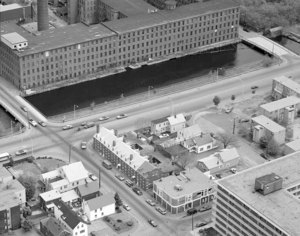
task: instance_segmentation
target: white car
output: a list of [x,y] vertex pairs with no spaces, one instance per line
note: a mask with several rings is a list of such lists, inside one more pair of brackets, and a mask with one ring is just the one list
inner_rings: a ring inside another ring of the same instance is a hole
[[116,119],[122,119],[128,117],[128,115],[126,114],[121,114],[117,116]]
[[82,143],[81,141],[81,149],[86,149],[87,147],[87,142],[83,141]]
[[128,211],[132,210],[131,209],[127,204],[123,204],[123,208]]
[[20,149],[22,150],[18,150],[15,154],[17,156],[23,155],[27,154],[28,151],[25,149]]
[[32,126],[36,127],[37,126],[37,122],[35,120],[31,119],[29,119],[29,122]]
[[105,116],[103,116],[99,118],[99,121],[104,121],[109,119],[111,117]]
[[65,125],[64,127],[63,125],[63,130],[73,129],[72,128],[74,127],[71,125]]

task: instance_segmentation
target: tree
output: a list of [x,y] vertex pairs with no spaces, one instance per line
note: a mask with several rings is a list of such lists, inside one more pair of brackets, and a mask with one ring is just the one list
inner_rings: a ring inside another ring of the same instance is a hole
[[264,136],[259,139],[259,144],[261,148],[266,148],[268,143],[268,141],[266,137]]
[[220,99],[218,96],[216,96],[213,98],[213,102],[215,106],[218,106],[221,100]]
[[31,221],[30,223],[30,221],[26,219],[23,223],[22,226],[23,230],[26,232],[30,231],[32,228],[33,226]]
[[36,181],[33,177],[29,176],[22,176],[18,179],[20,183],[24,186],[26,195],[26,199],[27,201],[31,199],[34,195],[36,190]]
[[238,132],[238,133],[241,137],[245,138],[249,136],[249,131],[248,127],[244,124],[242,125],[240,125]]
[[268,143],[266,149],[267,154],[272,155],[270,156],[275,156],[279,153],[280,149],[278,143],[272,138]]
[[271,57],[267,56],[266,55],[262,61],[263,67],[270,67],[272,65],[273,61],[273,59]]
[[93,110],[95,107],[95,102],[93,100],[90,105],[91,110]]
[[123,205],[123,203],[118,193],[116,192],[114,197],[116,206],[118,208]]
[[182,168],[185,169],[185,167],[189,164],[190,160],[191,159],[187,156],[183,156],[179,157],[179,158],[177,162],[180,166],[181,165]]
[[232,95],[231,98],[232,101],[234,101],[236,97],[234,96],[236,95]]
[[222,143],[224,148],[226,148],[230,145],[233,145],[237,143],[237,139],[236,138],[233,134],[227,133],[218,133],[217,137],[217,141],[218,140]]

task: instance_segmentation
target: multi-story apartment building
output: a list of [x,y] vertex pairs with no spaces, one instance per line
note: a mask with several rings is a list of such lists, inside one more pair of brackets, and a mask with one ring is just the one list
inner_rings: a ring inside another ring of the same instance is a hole
[[270,138],[274,139],[279,145],[283,144],[285,141],[286,133],[286,129],[267,117],[262,115],[252,118],[251,126],[253,133],[253,141],[257,143],[260,143],[260,139],[263,137]]
[[79,0],[78,5],[79,3],[78,9],[79,13],[80,21],[81,22],[87,25],[98,23],[97,8],[97,0]]
[[26,201],[25,189],[19,181],[13,178],[10,172],[6,168],[2,167],[0,169],[0,235],[4,234],[10,229],[16,229],[20,228],[21,224],[21,213],[20,208],[25,205]]
[[260,236],[300,236],[299,226],[300,206],[300,178],[299,173],[300,157],[300,153],[298,152],[277,159],[224,178],[217,181],[216,194],[216,198],[213,205],[213,219],[214,227],[219,234],[231,236],[247,235]]
[[[29,45],[24,49],[20,50],[11,49],[5,42],[0,42],[0,52],[3,56],[0,62],[0,75],[9,80],[20,89],[24,89],[54,85],[63,81],[82,81],[87,78],[96,78],[105,71],[128,66],[134,63],[147,63],[153,60],[160,60],[173,58],[235,43],[239,41],[238,33],[239,19],[239,5],[233,0],[212,0],[208,1],[193,3],[179,7],[173,10],[165,10],[141,12],[123,18],[99,23],[92,26],[87,26],[81,23],[74,24],[60,28],[46,30],[35,33],[29,32],[12,22],[7,22],[0,26],[2,35],[15,32],[27,40]],[[81,5],[83,22],[89,23],[93,22],[94,16],[87,9],[91,9],[94,1],[85,1]],[[68,2],[70,6],[69,13],[70,22],[76,22],[78,11],[78,0]],[[124,9],[120,9],[121,13],[129,9],[132,4],[128,3]]]
[[181,172],[179,176],[172,175],[158,180],[154,181],[153,186],[153,191],[154,197],[158,203],[160,203],[165,209],[173,214],[181,213],[189,209],[194,208],[206,207],[211,204],[211,203],[214,198],[214,191],[213,182],[205,175],[197,169],[195,168]]
[[261,113],[267,117],[274,120],[279,123],[285,124],[285,125],[293,123],[294,121],[295,116],[297,116],[298,111],[300,102],[300,98],[294,96],[290,96],[285,98],[284,98],[265,104],[261,105],[260,108]]
[[126,176],[140,187],[145,190],[152,189],[153,181],[159,179],[162,175],[162,170],[149,163],[149,161],[146,156],[141,156],[138,150],[132,149],[130,145],[124,142],[123,137],[118,137],[115,135],[113,130],[109,130],[104,127],[101,127],[98,133],[94,134],[94,149],[99,152],[117,168],[126,175]]
[[281,77],[274,78],[272,84],[272,96],[275,100],[283,98],[290,96],[300,97],[300,85],[289,78],[285,76],[279,76]]

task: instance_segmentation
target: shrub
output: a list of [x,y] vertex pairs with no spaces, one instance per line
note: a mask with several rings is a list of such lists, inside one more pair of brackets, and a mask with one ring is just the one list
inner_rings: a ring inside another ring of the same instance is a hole
[[122,223],[122,220],[121,219],[117,219],[118,224],[119,223]]

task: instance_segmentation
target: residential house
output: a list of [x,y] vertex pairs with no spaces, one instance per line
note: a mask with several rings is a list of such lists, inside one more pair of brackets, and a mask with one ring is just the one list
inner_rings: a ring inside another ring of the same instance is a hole
[[188,210],[192,208],[198,208],[210,206],[214,198],[214,183],[205,175],[195,168],[181,172],[179,176],[171,175],[161,179],[154,181],[153,186],[153,193],[154,197],[158,203],[168,211],[174,214],[181,213]]
[[53,203],[54,199],[55,200],[61,199],[61,195],[59,191],[56,189],[48,191],[39,194],[40,202],[42,208],[46,211],[52,211],[54,206]]
[[42,235],[43,236],[71,236],[71,234],[58,220],[53,217],[47,217],[49,218],[42,219],[40,222],[40,231]]
[[174,133],[179,131],[186,127],[186,120],[183,114],[179,114],[172,116],[168,117],[164,117],[156,120],[151,121],[151,132],[156,135],[160,135],[162,133],[167,132]]
[[61,193],[61,200],[65,203],[69,205],[71,205],[71,204],[79,201],[80,199],[80,198],[76,191],[74,190],[76,189],[71,189],[71,190]]
[[287,124],[285,125],[290,124],[294,122],[294,119],[297,115],[298,110],[300,102],[300,98],[292,96],[284,98],[283,98],[279,100],[264,104],[260,106],[261,114],[277,122],[278,123]]
[[18,180],[14,179],[10,172],[4,167],[0,167],[0,235],[6,233],[10,229],[14,230],[20,228],[21,224],[21,213],[20,208],[25,205],[26,201],[25,189],[21,183]]
[[114,195],[113,193],[109,193],[86,201],[84,200],[82,204],[82,208],[85,215],[86,214],[89,220],[92,221],[115,213],[115,202]]
[[285,76],[279,76],[281,77],[274,78],[272,84],[272,94],[271,92],[272,97],[276,100],[287,97],[291,96],[300,97],[300,85],[291,79]]
[[88,172],[84,167],[81,161],[73,163],[58,168],[58,169],[42,174],[42,181],[47,185],[49,189],[56,189],[62,193],[73,189],[77,187],[78,186],[85,184],[89,179],[88,174]]
[[183,146],[191,152],[201,153],[212,149],[213,147],[214,149],[214,140],[211,136],[210,134],[201,134],[201,135],[191,138],[181,142],[182,147]]
[[296,152],[300,151],[300,139],[297,139],[288,143],[285,143],[284,148],[284,153],[285,155]]
[[70,232],[72,236],[88,236],[88,227],[86,223],[82,222],[81,218],[78,217],[75,212],[62,201],[60,200],[55,200],[53,201],[54,205],[54,217]]
[[262,115],[252,118],[252,123],[251,123],[253,134],[253,141],[257,143],[260,143],[260,139],[263,137],[269,138],[273,138],[279,145],[283,144],[285,141],[286,129],[267,117]]
[[237,152],[236,148],[232,148],[228,149],[224,149],[209,156],[205,158],[198,160],[197,166],[201,171],[205,173],[207,172],[211,175],[224,170],[229,169],[238,165],[240,161],[240,157],[238,152]]
[[[123,137],[117,137],[113,130],[109,130],[104,127],[101,127],[98,133],[94,134],[94,149],[104,155],[105,159],[109,160],[114,166],[136,184],[143,189],[147,190],[152,188],[152,181],[161,177],[161,170],[150,163],[147,156],[142,156],[137,149],[132,149],[129,143],[125,143]],[[143,171],[148,170],[147,174]],[[149,163],[144,165],[145,162]],[[147,165],[147,168],[143,168],[146,166]]]
[[78,186],[77,188],[77,192],[80,198],[81,202],[84,200],[86,201],[100,196],[99,183],[98,181],[92,181],[94,182],[87,183],[83,185]]
[[181,141],[187,140],[193,138],[202,134],[202,132],[200,126],[198,124],[194,124],[194,125],[187,127],[186,127],[182,129],[177,132],[177,138],[178,142],[183,142]]

